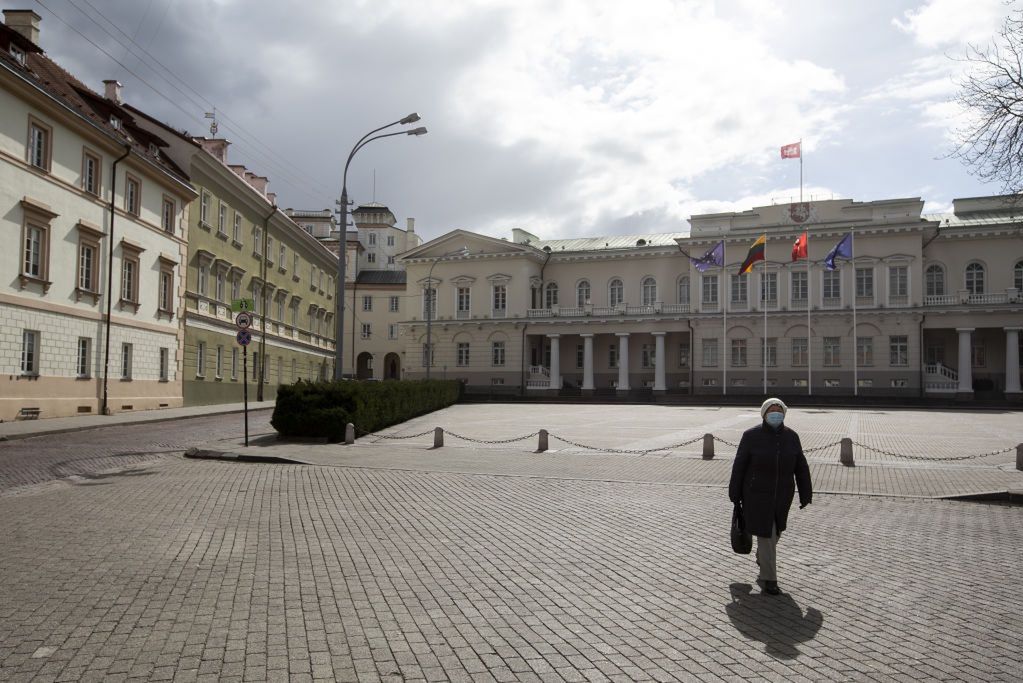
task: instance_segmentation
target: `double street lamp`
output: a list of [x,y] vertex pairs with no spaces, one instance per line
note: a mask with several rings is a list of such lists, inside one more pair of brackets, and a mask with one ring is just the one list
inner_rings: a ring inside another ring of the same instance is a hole
[[467,256],[469,252],[468,247],[464,246],[459,249],[439,256],[434,259],[429,271],[427,280],[426,315],[426,350],[425,348],[426,379],[430,380],[430,374],[433,358],[433,351],[431,333],[431,326],[436,299],[436,291],[433,285],[432,274],[437,263],[446,258],[454,256]]
[[340,210],[338,260],[337,269],[335,332],[335,355],[334,380],[342,379],[343,361],[343,341],[345,297],[346,245],[348,214],[347,171],[355,154],[367,144],[375,140],[398,135],[410,135],[417,136],[426,134],[428,130],[424,127],[376,135],[381,131],[396,125],[406,125],[419,121],[420,117],[416,112],[401,119],[371,131],[365,135],[355,144],[347,158],[344,168],[340,200],[338,202]]

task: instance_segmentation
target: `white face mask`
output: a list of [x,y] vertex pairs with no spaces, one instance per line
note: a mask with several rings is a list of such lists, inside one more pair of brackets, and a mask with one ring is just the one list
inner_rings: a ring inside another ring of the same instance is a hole
[[784,418],[784,414],[780,412],[768,412],[765,416],[765,420],[769,426],[773,428],[777,428],[782,425]]

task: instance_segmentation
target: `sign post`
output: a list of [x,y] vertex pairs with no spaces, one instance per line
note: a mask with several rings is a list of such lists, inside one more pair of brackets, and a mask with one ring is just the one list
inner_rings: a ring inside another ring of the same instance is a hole
[[[244,445],[248,447],[249,428],[248,427],[248,395],[247,386],[248,382],[247,373],[247,347],[252,339],[251,333],[248,329],[252,321],[252,317],[250,313],[243,311],[238,313],[235,322],[239,329],[236,336],[236,340],[243,348],[243,391],[244,413]],[[244,302],[249,300],[234,300]],[[232,308],[234,308],[234,302],[232,302]]]

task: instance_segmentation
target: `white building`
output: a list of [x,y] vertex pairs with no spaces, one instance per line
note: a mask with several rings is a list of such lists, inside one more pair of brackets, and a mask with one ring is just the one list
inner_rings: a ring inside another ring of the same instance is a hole
[[[920,198],[867,202],[844,200],[760,207],[745,212],[692,216],[689,232],[546,241],[519,230],[510,242],[457,229],[401,256],[417,304],[402,324],[409,377],[425,377],[427,336],[433,347],[432,377],[461,378],[471,391],[647,395],[676,394],[751,394],[998,398],[1020,399],[1020,327],[1023,323],[1023,218],[1005,197],[957,199],[953,215],[923,216]],[[760,235],[766,235],[766,260],[755,264],[750,275],[737,274],[749,249]],[[690,257],[701,257],[723,240],[724,264],[699,271]],[[825,256],[849,234],[853,259],[836,259],[834,271],[824,267]],[[810,258],[792,261],[793,242],[806,231]],[[435,310],[427,311],[428,290],[436,290]]]
[[179,322],[183,267],[186,256],[187,205],[196,196],[184,172],[162,154],[164,140],[141,129],[120,101],[120,84],[108,80],[103,96],[95,93],[50,60],[39,47],[40,16],[29,10],[5,11],[5,25],[0,28],[0,216],[0,230],[17,247],[0,253],[0,419],[41,416],[46,417],[181,405],[182,328]]

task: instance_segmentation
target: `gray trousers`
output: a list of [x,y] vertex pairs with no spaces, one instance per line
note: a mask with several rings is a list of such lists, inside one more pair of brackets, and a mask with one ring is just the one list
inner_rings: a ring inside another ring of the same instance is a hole
[[772,536],[757,536],[757,545],[756,558],[760,568],[758,580],[765,581],[777,581],[776,558],[776,548],[779,537],[773,524],[772,527]]

